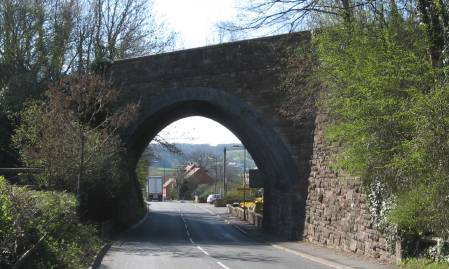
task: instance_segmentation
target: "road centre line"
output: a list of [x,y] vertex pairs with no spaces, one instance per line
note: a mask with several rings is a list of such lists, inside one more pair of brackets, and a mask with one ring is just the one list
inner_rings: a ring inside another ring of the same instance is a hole
[[[189,232],[186,220],[185,220],[182,211],[181,213],[181,209],[179,209],[179,212],[182,219],[184,223],[186,231],[187,234],[192,245],[196,243],[191,239],[190,232]],[[219,216],[210,210],[196,205],[195,206],[200,208],[217,217],[219,217]],[[197,245],[196,247],[207,256],[210,256],[210,254],[201,247]],[[222,263],[219,261],[215,262],[220,266],[225,269],[231,269]],[[230,222],[229,224],[231,224]]]
[[[280,250],[291,253],[306,259],[337,269],[355,269],[355,268],[348,266],[340,264],[317,257],[300,252],[274,244],[269,244],[273,247]],[[231,221],[224,219],[225,223],[231,225],[238,230],[244,234],[248,236],[248,232],[241,228],[236,224],[235,224]],[[202,206],[196,206],[204,210],[209,212],[210,214],[218,216],[210,210],[206,208],[200,207]],[[217,262],[218,264],[224,268],[228,268],[225,266],[219,262]]]
[[[334,262],[318,257],[314,256],[298,251],[275,244],[268,243],[272,246],[272,247],[301,257],[317,263],[321,264],[337,269],[355,269],[355,268]],[[217,217],[221,219],[226,223],[232,226],[249,237],[248,232],[241,228],[236,224],[235,224],[231,221],[230,221],[225,218],[221,218],[219,215],[208,209],[197,205],[194,205],[199,208],[200,208]],[[217,264],[221,266],[222,268],[227,269],[231,269],[222,263],[218,261],[217,260]],[[203,251],[199,246],[197,246],[199,249]]]
[[202,248],[199,246],[197,246],[198,249],[208,256],[210,256],[210,254]]
[[230,269],[230,268],[226,266],[222,263],[218,261],[217,260],[217,264],[221,266],[222,268],[226,269]]
[[195,244],[191,237],[191,235],[188,228],[187,224],[181,211],[181,209],[178,209],[180,215],[185,227],[186,233],[191,244]]

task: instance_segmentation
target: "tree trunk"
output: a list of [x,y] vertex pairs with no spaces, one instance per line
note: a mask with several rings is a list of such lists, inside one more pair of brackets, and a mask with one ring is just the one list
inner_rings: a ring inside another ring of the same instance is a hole
[[429,51],[431,62],[434,67],[442,67],[442,54],[444,47],[444,36],[442,24],[440,20],[440,15],[437,8],[433,2],[429,0],[418,0],[418,10],[420,13],[422,21],[425,25],[427,34],[429,41]]
[[[443,29],[443,35],[444,45],[442,58],[443,66],[448,66],[449,64],[449,12],[448,8],[449,2],[446,0],[439,0],[439,1],[441,8],[441,17]],[[446,74],[446,79],[448,79],[448,74]]]
[[81,219],[83,215],[82,209],[83,210],[81,186],[82,185],[81,183],[83,175],[84,163],[84,152],[85,136],[83,132],[80,133],[81,147],[80,158],[78,175],[77,180],[77,190],[78,210],[78,214]]
[[343,18],[345,23],[350,23],[352,21],[352,17],[351,6],[350,0],[341,0],[341,1],[343,8]]

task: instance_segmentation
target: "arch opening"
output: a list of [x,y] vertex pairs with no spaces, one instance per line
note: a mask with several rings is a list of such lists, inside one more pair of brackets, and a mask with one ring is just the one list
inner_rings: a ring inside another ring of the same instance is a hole
[[[174,122],[162,130],[149,144],[139,161],[136,171],[144,197],[153,200],[148,191],[148,183],[146,179],[150,176],[161,178],[164,186],[162,193],[162,200],[185,200],[194,199],[195,194],[202,202],[209,195],[216,194],[232,202],[253,201],[255,197],[263,197],[263,184],[256,185],[252,179],[250,188],[249,173],[253,174],[258,168],[251,155],[246,148],[236,136],[222,125],[212,120],[202,117],[195,116],[184,118]],[[241,192],[243,187],[245,191]]]

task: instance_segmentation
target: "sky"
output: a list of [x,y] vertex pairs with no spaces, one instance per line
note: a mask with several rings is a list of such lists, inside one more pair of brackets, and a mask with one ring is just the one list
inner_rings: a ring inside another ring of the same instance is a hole
[[178,33],[178,48],[188,48],[204,46],[208,44],[213,43],[216,38],[215,29],[215,24],[221,21],[230,20],[237,15],[236,0],[154,0],[154,8],[157,17],[166,21],[169,27]]
[[230,131],[219,123],[207,118],[198,116],[195,116],[182,119],[174,122],[161,131],[159,135],[169,142],[176,143],[208,144],[215,145],[224,143],[229,144],[234,143],[239,144],[240,140]]
[[[236,15],[235,0],[154,0],[154,8],[157,17],[161,18],[167,22],[169,28],[178,33],[178,48],[188,49],[187,48],[206,46],[208,44],[213,43],[216,36],[215,29],[215,24],[220,21],[232,19]],[[235,135],[222,125],[212,120],[202,117],[189,117],[177,121],[168,126],[158,134],[169,142],[176,143],[209,144],[213,145],[225,143],[241,143]]]

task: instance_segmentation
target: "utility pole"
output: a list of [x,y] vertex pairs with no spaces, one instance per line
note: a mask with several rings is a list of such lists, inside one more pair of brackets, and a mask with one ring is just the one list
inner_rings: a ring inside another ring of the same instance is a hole
[[245,146],[243,146],[244,156],[243,177],[243,200],[244,204],[243,208],[244,212],[244,220],[248,219],[246,217],[246,150]]
[[227,192],[226,187],[226,147],[224,147],[223,160],[223,198],[226,198],[226,190]]
[[243,195],[243,205],[244,215],[243,213],[244,220],[248,219],[246,217],[246,149],[244,145],[243,144],[241,145],[233,145],[233,148],[241,148],[243,151],[244,156],[243,171],[242,179]]
[[215,180],[214,193],[217,193],[217,188],[218,172],[218,163],[217,165],[218,160],[215,160]]
[[215,172],[214,189],[214,193],[217,193],[217,189],[218,173],[218,160],[216,156],[208,156],[208,159],[213,160],[214,160],[215,166]]
[[[164,190],[164,185],[166,181],[165,180],[166,176],[165,163],[163,163],[163,174],[162,187],[162,191],[164,195]],[[162,201],[166,201],[165,200],[164,196],[163,194],[162,196]],[[167,196],[167,193],[165,193],[165,196]]]

